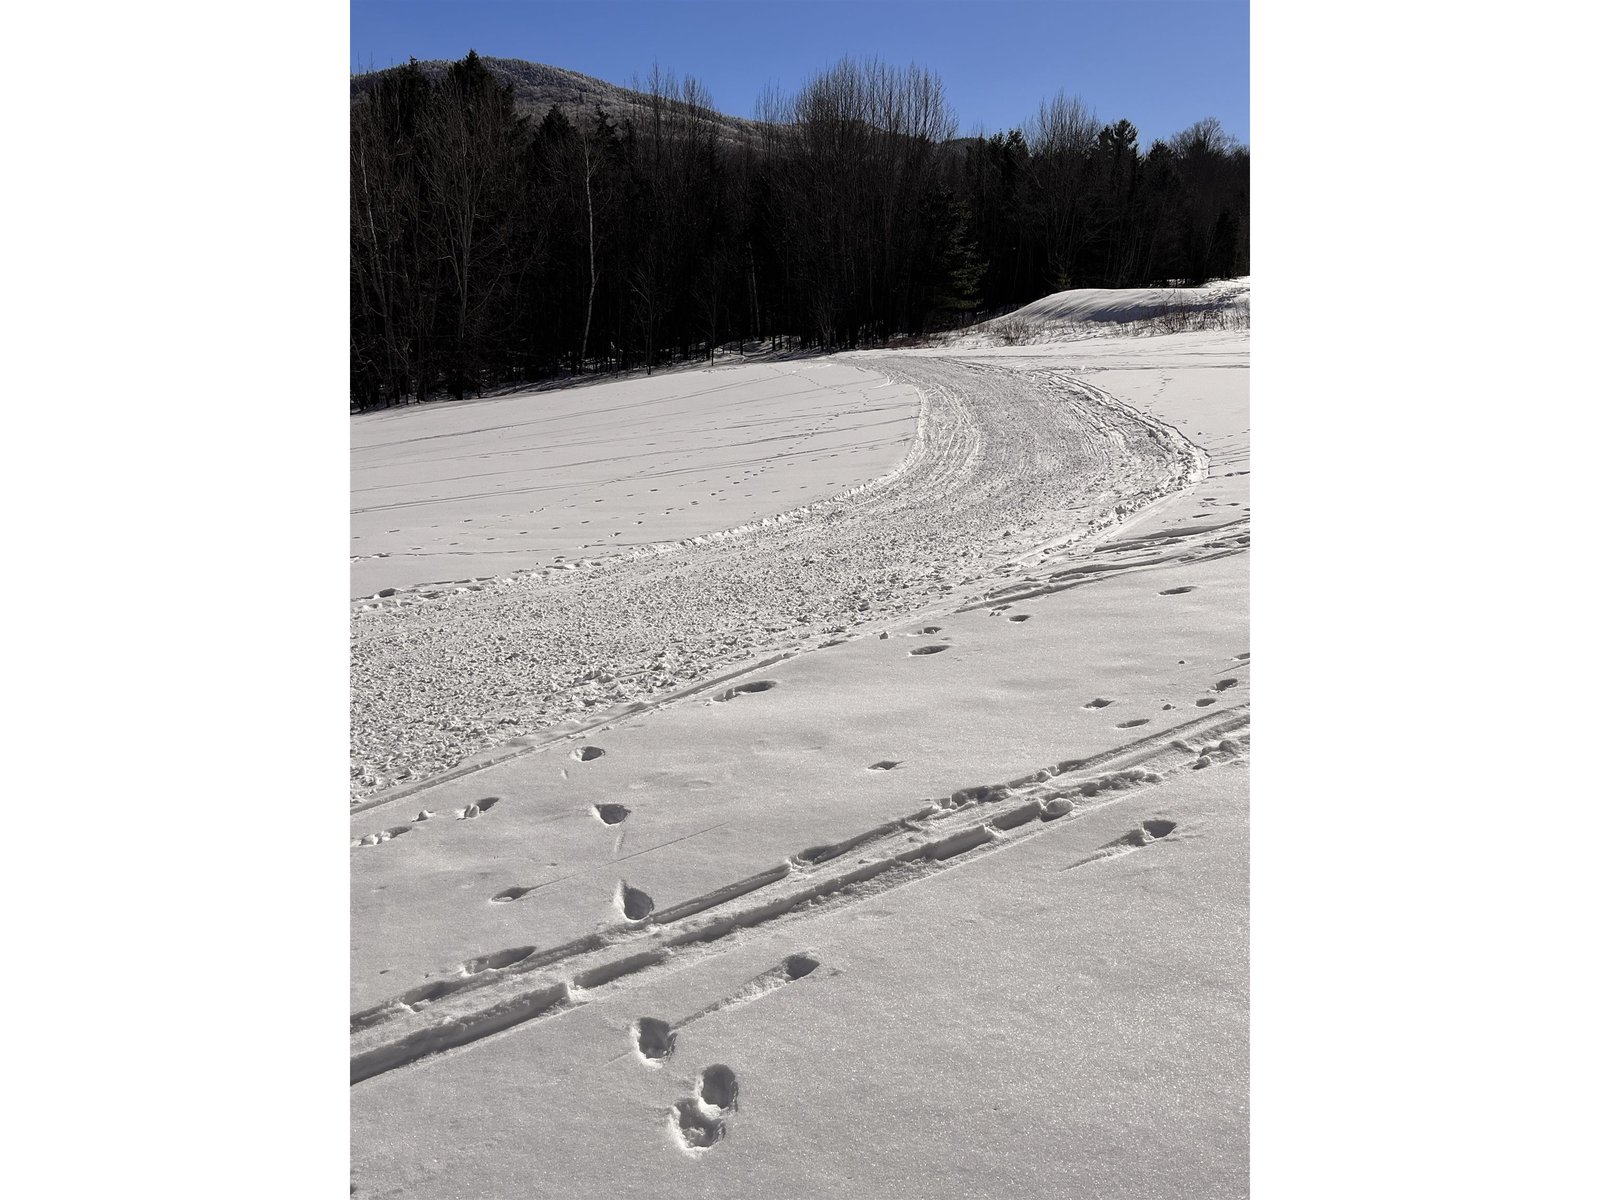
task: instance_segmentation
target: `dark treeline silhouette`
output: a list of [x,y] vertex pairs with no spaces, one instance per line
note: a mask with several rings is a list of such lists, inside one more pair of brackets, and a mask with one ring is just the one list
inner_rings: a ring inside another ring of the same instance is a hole
[[1194,283],[1248,272],[1248,154],[1211,118],[1142,151],[1132,124],[1100,125],[1078,100],[1048,100],[1026,127],[987,138],[958,139],[936,75],[844,60],[788,99],[769,92],[754,123],[732,136],[698,83],[654,72],[624,118],[552,108],[537,122],[517,114],[512,95],[473,52],[431,82],[416,62],[361,79],[351,107],[351,406],[369,408],[443,391],[458,398],[495,384],[598,369],[646,367],[739,341],[833,349],[916,336],[1068,287]]

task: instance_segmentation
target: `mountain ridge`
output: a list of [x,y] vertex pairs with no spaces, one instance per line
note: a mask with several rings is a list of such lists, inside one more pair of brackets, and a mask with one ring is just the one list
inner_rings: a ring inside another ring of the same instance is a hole
[[[479,55],[480,60],[499,84],[511,86],[515,110],[536,124],[555,105],[568,114],[589,113],[596,107],[615,123],[654,103],[651,93],[615,84],[565,68],[521,59]],[[752,135],[763,123],[729,115],[709,105],[701,110],[724,137],[737,141]],[[402,69],[399,65],[351,75],[351,97],[356,99],[387,74]],[[417,60],[418,67],[430,82],[438,83],[452,63],[448,59]],[[677,109],[684,108],[683,101],[666,96],[662,103]]]

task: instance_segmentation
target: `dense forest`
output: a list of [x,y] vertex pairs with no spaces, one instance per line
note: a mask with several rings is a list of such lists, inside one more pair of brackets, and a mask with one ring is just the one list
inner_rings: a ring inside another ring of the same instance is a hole
[[432,80],[416,62],[362,78],[351,107],[351,407],[377,407],[442,392],[458,398],[494,384],[575,372],[654,365],[737,341],[841,349],[913,337],[1069,287],[1197,283],[1248,272],[1248,154],[1211,118],[1144,150],[1127,120],[1101,125],[1078,100],[1048,99],[1026,126],[986,138],[959,138],[936,75],[844,59],[791,97],[768,93],[755,120],[731,127],[696,83],[654,73],[625,117],[551,107],[537,122],[518,114],[511,94],[473,52]]

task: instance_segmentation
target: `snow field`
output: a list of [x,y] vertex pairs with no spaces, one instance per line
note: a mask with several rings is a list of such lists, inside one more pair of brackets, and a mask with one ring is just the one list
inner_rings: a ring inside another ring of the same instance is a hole
[[915,429],[918,398],[907,388],[882,388],[880,377],[834,360],[814,359],[669,371],[652,376],[366,414],[352,419],[352,595],[369,603],[392,587],[416,602],[420,583],[451,589],[490,578],[620,554],[742,524],[843,491],[887,472],[902,457]]
[[[922,433],[894,479],[784,522],[669,552],[563,574],[558,585],[496,586],[448,600],[480,632],[523,627],[570,647],[585,607],[603,619],[666,592],[656,633],[685,638],[703,621],[736,644],[704,643],[670,691],[607,695],[609,663],[582,686],[604,703],[429,786],[375,791],[351,817],[353,1194],[424,1196],[530,1194],[1221,1197],[1247,1192],[1247,788],[1249,749],[1247,334],[1204,333],[1037,348],[874,357],[869,365],[923,393]],[[783,597],[800,588],[805,609],[860,596],[859,578],[882,581],[865,606],[791,632]],[[566,592],[571,615],[516,627],[519,608]]]
[[1003,371],[929,357],[867,356],[852,365],[888,372],[892,386],[913,385],[922,398],[917,435],[903,461],[877,480],[725,536],[708,536],[641,555],[470,584],[470,590],[419,590],[355,611],[352,625],[352,792],[359,802],[397,784],[433,778],[497,744],[613,715],[749,662],[804,650],[872,624],[904,617],[1001,572],[1034,542],[1063,543],[1090,535],[1203,471],[1205,454],[1161,425],[1059,373]]

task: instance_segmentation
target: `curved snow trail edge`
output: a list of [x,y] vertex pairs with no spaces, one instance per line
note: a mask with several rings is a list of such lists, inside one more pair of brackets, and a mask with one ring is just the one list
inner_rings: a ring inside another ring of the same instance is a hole
[[517,741],[495,760],[708,688],[727,678],[874,626],[953,608],[1007,580],[1030,557],[1085,542],[1126,520],[1150,503],[1206,476],[1206,454],[1177,432],[1060,370],[1021,371],[958,358],[870,355],[862,364],[917,388],[923,400],[913,444],[896,470],[828,500],[738,527],[571,568],[473,581],[471,590],[410,589],[352,611],[351,690],[352,803],[359,810],[418,789],[496,746]]

